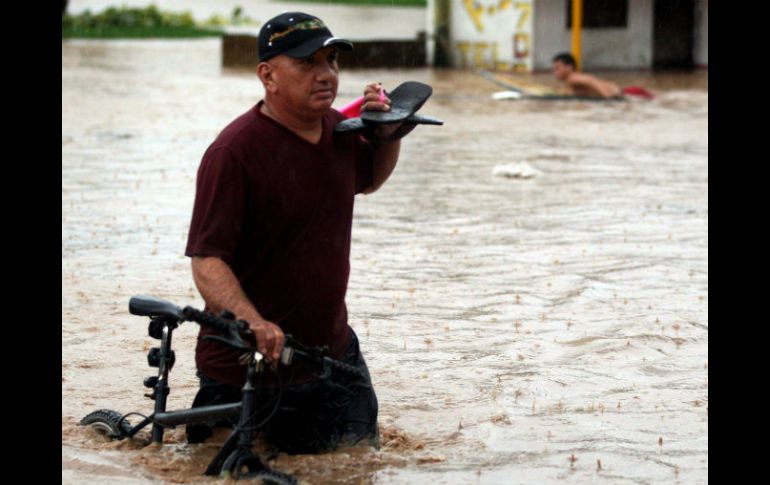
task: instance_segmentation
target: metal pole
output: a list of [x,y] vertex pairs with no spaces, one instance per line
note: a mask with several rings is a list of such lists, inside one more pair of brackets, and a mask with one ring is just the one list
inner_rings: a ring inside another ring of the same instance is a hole
[[581,33],[583,12],[582,9],[583,5],[582,0],[572,0],[572,54],[575,59],[578,71],[582,67],[581,57]]

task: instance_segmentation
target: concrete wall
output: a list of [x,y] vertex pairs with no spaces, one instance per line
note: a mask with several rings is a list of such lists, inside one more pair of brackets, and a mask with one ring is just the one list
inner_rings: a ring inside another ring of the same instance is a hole
[[426,52],[426,37],[424,31],[417,38],[410,40],[374,40],[354,41],[355,47],[352,52],[340,52],[339,62],[342,68],[413,68],[426,66],[427,57]]
[[696,0],[695,13],[695,28],[694,51],[694,63],[699,66],[708,66],[708,0]]
[[[652,64],[652,38],[653,0],[629,0],[627,28],[600,29],[584,28],[582,32],[582,67],[589,70],[604,68],[650,68]],[[566,28],[566,0],[535,0],[534,13],[534,70],[550,70],[552,56],[558,52],[571,51],[571,30]]]

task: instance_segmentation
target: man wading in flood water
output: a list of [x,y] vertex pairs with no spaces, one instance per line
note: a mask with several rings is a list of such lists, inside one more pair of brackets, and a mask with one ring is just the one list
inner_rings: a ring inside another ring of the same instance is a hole
[[[266,439],[280,450],[292,453],[319,452],[367,440],[371,445],[378,446],[377,400],[355,332],[349,327],[345,299],[348,280],[354,195],[373,193],[388,179],[398,160],[400,141],[390,141],[399,124],[381,126],[370,141],[354,133],[335,133],[332,128],[345,117],[331,107],[338,91],[338,50],[352,50],[352,42],[334,37],[321,20],[305,13],[293,12],[279,15],[265,23],[259,33],[260,62],[256,70],[265,90],[265,98],[225,127],[204,154],[197,175],[196,194],[186,253],[192,260],[192,275],[209,311],[217,313],[226,309],[247,322],[257,338],[258,349],[270,361],[278,360],[287,332],[307,346],[328,345],[331,356],[363,370],[368,382],[352,387],[352,395],[320,382],[312,374],[297,373],[283,393],[280,407],[264,429]],[[192,407],[239,401],[247,369],[238,362],[239,352],[218,343],[199,338],[211,332],[201,326],[195,357],[201,384]],[[374,83],[365,86],[362,110],[389,111],[390,98],[380,98],[381,85]],[[226,423],[187,426],[188,442],[201,442],[213,435],[212,428]],[[260,394],[271,394],[269,385]]]
[[570,53],[560,53],[553,57],[552,64],[552,73],[557,79],[566,83],[573,94],[577,96],[581,96],[607,98],[621,98],[625,95],[634,96],[638,96],[647,99],[651,99],[655,96],[644,88],[637,86],[630,86],[621,89],[618,84],[582,72],[578,72],[575,59]]

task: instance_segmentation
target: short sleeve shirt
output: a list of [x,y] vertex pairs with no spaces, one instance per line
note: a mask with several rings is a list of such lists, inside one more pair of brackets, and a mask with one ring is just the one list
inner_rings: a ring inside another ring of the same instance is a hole
[[[345,296],[348,282],[354,196],[372,185],[373,163],[371,145],[356,134],[335,133],[332,127],[345,117],[333,109],[324,116],[322,136],[317,145],[308,142],[260,111],[261,101],[225,128],[205,152],[198,171],[194,207],[185,255],[190,256],[217,256],[230,266],[246,294],[262,316],[307,345],[328,345],[333,356],[341,355],[349,341]],[[245,379],[245,368],[237,364],[238,353],[219,343],[199,339],[196,351],[196,363],[201,372],[218,381],[240,386]],[[208,333],[202,326],[200,336]]]

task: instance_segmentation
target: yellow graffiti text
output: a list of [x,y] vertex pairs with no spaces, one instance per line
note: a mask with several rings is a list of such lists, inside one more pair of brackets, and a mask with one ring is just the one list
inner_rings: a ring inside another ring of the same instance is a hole
[[484,29],[481,19],[484,9],[485,8],[472,0],[463,0],[463,4],[471,19],[476,27],[478,31],[482,32]]
[[512,0],[499,0],[498,3],[486,7],[481,4],[479,0],[463,0],[463,5],[471,20],[478,31],[483,33],[484,29],[483,16],[485,12],[490,17],[499,12],[513,8],[515,10],[520,12],[517,24],[517,30],[522,30],[530,16],[532,11],[532,4],[529,2],[515,2]]
[[521,14],[517,23],[517,30],[521,30],[524,29],[525,24],[530,15],[531,15],[532,5],[531,3],[520,2],[516,2],[515,7],[516,9],[521,11]]
[[459,60],[460,67],[467,68],[475,68],[499,70],[512,70],[516,72],[528,72],[529,68],[526,62],[526,56],[529,45],[529,36],[519,38],[520,51],[515,54],[515,58],[513,62],[508,62],[499,58],[497,42],[482,42],[460,41],[456,42],[456,47],[461,56]]
[[456,46],[460,52],[462,57],[460,61],[461,67],[469,67],[493,69],[498,67],[501,63],[498,59],[498,47],[496,42],[477,42],[459,41]]

